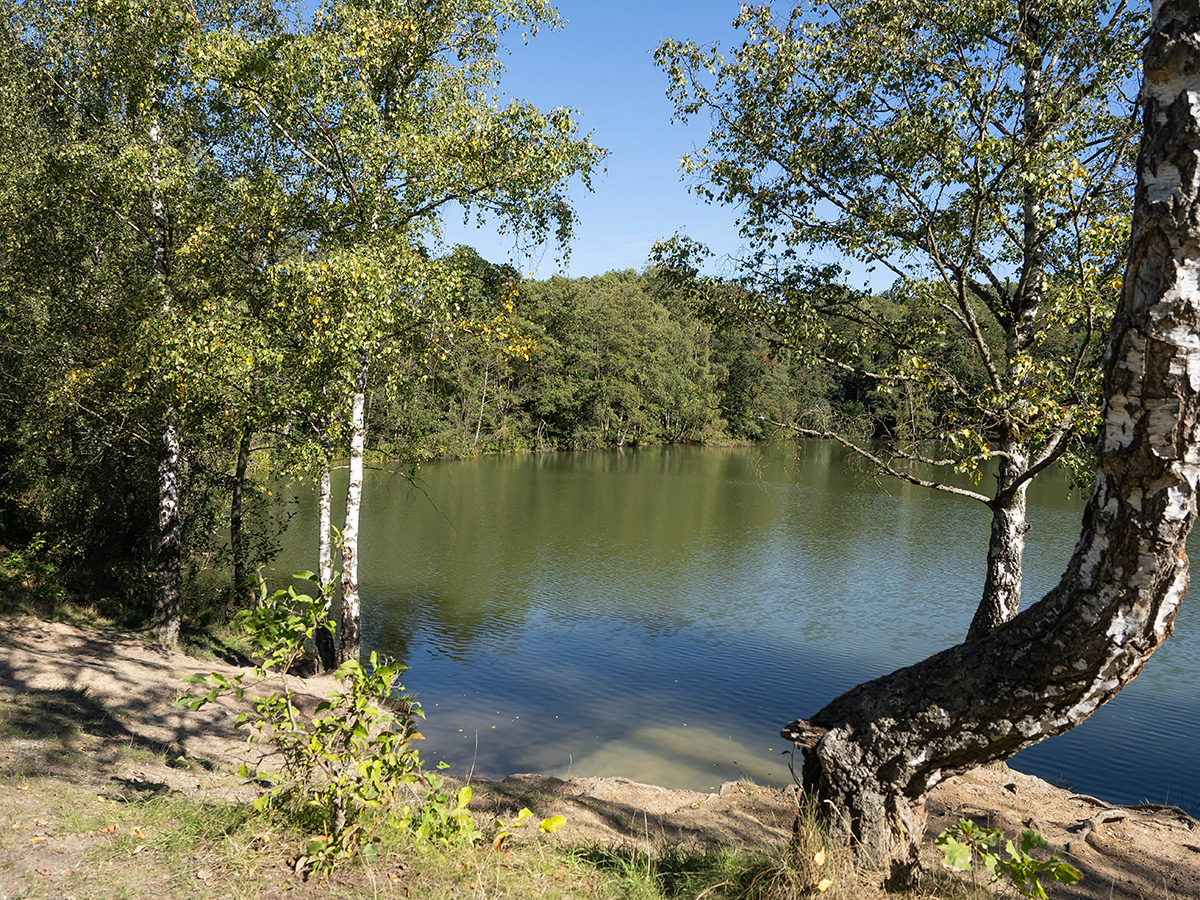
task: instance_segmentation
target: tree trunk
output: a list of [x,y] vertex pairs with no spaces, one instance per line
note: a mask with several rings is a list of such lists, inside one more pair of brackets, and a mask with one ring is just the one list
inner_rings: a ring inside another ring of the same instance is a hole
[[[1011,421],[1001,426],[998,490],[990,506],[992,514],[985,587],[967,636],[974,640],[1014,617],[1020,609],[1025,533],[1030,529],[1026,517],[1027,481],[1014,487],[1029,467],[1030,450]],[[1019,281],[1012,293],[1006,326],[1006,379],[1010,389],[1017,389],[1026,378],[1024,362],[1032,348],[1036,322],[1044,296],[1046,231],[1041,191],[1034,181],[1026,181],[1023,200],[1022,263]],[[1037,0],[1020,3],[1020,27],[1023,51],[1027,54],[1022,82],[1023,136],[1030,160],[1039,160],[1045,131],[1042,117],[1044,57]]]
[[1084,514],[1081,536],[1061,582],[1040,602],[990,633],[843,694],[807,721],[792,722],[782,733],[805,749],[804,783],[836,825],[854,837],[865,861],[888,866],[895,883],[914,879],[926,792],[940,781],[1075,727],[1133,678],[1168,635],[1189,579],[1185,541],[1196,514],[1196,489],[1200,474],[1200,229],[1200,110],[1188,97],[1200,59],[1200,11],[1194,1],[1158,3],[1145,59],[1144,126],[1130,256],[1105,366],[1105,405],[1096,486]]
[[166,426],[163,433],[158,470],[158,517],[159,533],[151,624],[160,642],[171,648],[178,647],[180,642],[182,579],[182,543],[179,486],[180,445],[174,410],[168,410]]
[[489,372],[489,367],[485,365],[484,377],[482,388],[480,405],[473,445],[473,449],[477,451],[479,442],[483,417],[485,409],[486,396]]
[[[1014,380],[1014,368],[1019,372],[1021,358],[1031,349],[1036,321],[1044,295],[1046,240],[1042,191],[1032,177],[1025,182],[1023,205],[1022,266],[1018,285],[1013,297],[1012,321],[1009,329],[1008,364],[1010,381]],[[1042,111],[1044,101],[1044,73],[1045,61],[1038,0],[1028,0],[1019,4],[1022,52],[1027,55],[1022,79],[1023,139],[1029,159],[1036,161],[1044,159],[1043,144],[1045,133]],[[1033,170],[1026,175],[1035,176],[1042,174]]]
[[231,554],[233,558],[233,596],[248,608],[253,607],[256,601],[256,592],[248,576],[248,570],[243,535],[244,514],[243,507],[244,486],[248,467],[253,429],[247,425],[243,430],[239,443],[230,508],[230,532]]
[[998,475],[999,486],[995,499],[989,504],[992,514],[984,591],[967,635],[968,640],[979,638],[1015,616],[1019,610],[1021,601],[1025,536],[1029,528],[1026,516],[1027,481],[1013,486],[1028,467],[1028,451],[1019,441],[1006,441],[1001,445],[1006,454],[1001,457]]
[[319,545],[318,550],[318,580],[322,597],[324,601],[321,624],[316,633],[315,640],[318,662],[322,670],[328,672],[337,667],[337,655],[332,634],[323,624],[330,621],[333,596],[333,562],[332,539],[332,493],[331,474],[332,466],[327,447],[326,455],[318,492]]
[[363,349],[356,374],[356,390],[353,398],[349,468],[345,522],[342,537],[342,609],[338,657],[339,662],[359,658],[361,650],[361,613],[357,574],[359,522],[363,481],[363,457],[366,433],[365,410],[365,397],[368,362],[367,352]]
[[[182,582],[182,537],[179,486],[180,443],[176,408],[169,401],[165,411],[166,424],[163,431],[158,470],[158,520],[159,532],[151,625],[160,641],[167,647],[178,647],[180,642]],[[148,131],[152,147],[149,175],[151,190],[151,218],[153,223],[152,252],[152,270],[162,292],[162,311],[165,319],[172,307],[168,259],[169,242],[164,201],[160,195],[161,182],[155,153],[163,144],[162,128],[155,121]]]

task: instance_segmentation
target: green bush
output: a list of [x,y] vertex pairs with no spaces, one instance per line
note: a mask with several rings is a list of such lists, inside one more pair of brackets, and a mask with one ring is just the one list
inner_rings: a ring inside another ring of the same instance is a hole
[[[423,770],[414,742],[421,738],[414,724],[423,714],[419,705],[403,699],[400,677],[406,667],[371,654],[369,666],[350,659],[334,673],[342,687],[322,700],[310,716],[301,712],[286,674],[314,641],[318,627],[332,627],[322,618],[322,602],[289,586],[268,597],[260,582],[261,602],[237,616],[252,645],[265,655],[254,671],[262,680],[252,686],[219,673],[189,676],[186,681],[208,688],[203,695],[183,694],[176,702],[195,711],[226,693],[242,700],[249,691],[270,687],[265,693],[251,695],[252,711],[240,715],[237,724],[251,727],[250,742],[264,748],[262,756],[276,761],[269,775],[274,784],[255,804],[259,810],[276,809],[309,821],[322,831],[309,842],[304,862],[316,870],[327,870],[376,841],[382,828],[399,827],[421,840],[451,844],[469,844],[481,837],[468,810],[470,787],[449,793],[441,776]],[[242,776],[259,775],[243,765]],[[308,580],[313,574],[304,572],[295,577]]]

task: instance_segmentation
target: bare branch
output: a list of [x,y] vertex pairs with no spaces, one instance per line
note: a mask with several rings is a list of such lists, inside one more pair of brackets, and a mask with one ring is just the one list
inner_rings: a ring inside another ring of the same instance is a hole
[[832,432],[805,428],[794,424],[777,422],[760,415],[754,418],[758,421],[788,430],[800,436],[832,440],[871,462],[885,473],[900,480],[915,485],[973,499],[990,506],[992,500],[983,494],[940,482],[927,480],[898,470],[881,458],[844,437]]

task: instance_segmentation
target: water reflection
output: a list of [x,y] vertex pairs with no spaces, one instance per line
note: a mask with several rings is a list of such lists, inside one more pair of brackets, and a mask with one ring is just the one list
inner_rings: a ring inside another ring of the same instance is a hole
[[[790,779],[777,730],[784,721],[812,712],[845,689],[955,643],[965,634],[983,582],[988,514],[978,502],[875,479],[833,444],[812,442],[792,450],[686,448],[505,457],[423,466],[417,491],[402,479],[372,472],[364,499],[361,559],[365,644],[411,664],[406,683],[427,707],[428,756],[492,777],[525,770],[578,775],[615,774],[672,786],[706,788],[738,776],[781,785]],[[1196,643],[1194,607],[1185,605],[1173,637],[1139,680],[1078,730],[1022,753],[1015,764],[1114,801],[1167,801],[1198,809],[1200,776],[1193,774]],[[1058,580],[1078,533],[1081,500],[1066,500],[1066,480],[1050,475],[1030,492],[1031,531],[1026,556],[1026,598],[1038,598]],[[304,500],[279,569],[311,568],[315,514]],[[1122,767],[1131,757],[1147,761],[1134,784]]]

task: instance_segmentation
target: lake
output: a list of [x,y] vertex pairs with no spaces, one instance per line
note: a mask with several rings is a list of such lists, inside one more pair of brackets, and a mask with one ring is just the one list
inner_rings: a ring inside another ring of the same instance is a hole
[[[410,666],[403,684],[426,708],[424,757],[484,778],[529,771],[564,776],[617,775],[674,788],[709,790],[738,777],[778,786],[792,780],[780,726],[811,713],[848,688],[962,640],[981,592],[990,514],[977,502],[877,478],[835,444],[814,442],[749,448],[668,448],[507,456],[422,465],[415,486],[391,472],[367,472],[360,552],[365,655],[373,648]],[[1173,803],[1200,815],[1196,676],[1200,663],[1196,603],[1186,600],[1172,637],[1133,684],[1076,730],[1019,753],[1011,765],[1114,803]],[[1031,487],[1024,598],[1031,603],[1057,582],[1078,535],[1083,499],[1068,499],[1066,477],[1050,472]],[[313,497],[301,491],[276,572],[316,568],[316,527]]]

